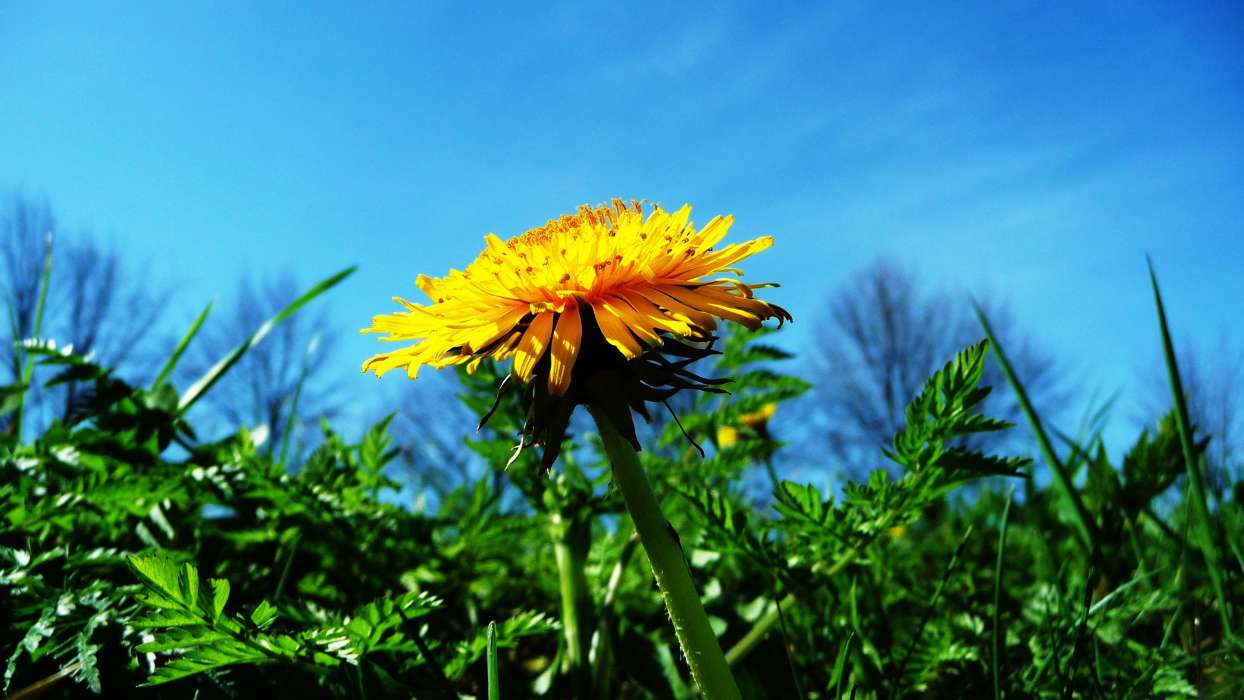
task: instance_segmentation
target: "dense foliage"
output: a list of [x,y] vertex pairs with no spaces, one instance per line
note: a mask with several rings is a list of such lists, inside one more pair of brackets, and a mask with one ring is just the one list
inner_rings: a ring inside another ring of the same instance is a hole
[[[70,416],[27,440],[21,439],[22,384],[0,391],[7,431],[0,443],[0,617],[5,693],[22,698],[102,694],[127,697],[556,697],[690,698],[694,695],[671,628],[593,433],[575,428],[551,473],[538,468],[536,450],[513,451],[523,418],[506,394],[494,405],[497,369],[462,376],[462,401],[490,423],[463,443],[487,468],[426,512],[402,504],[390,468],[398,450],[385,419],[358,437],[344,437],[325,423],[320,446],[298,465],[258,445],[263,435],[244,429],[219,442],[200,440],[186,413],[271,325],[180,392],[168,382],[197,322],[150,386],[133,386],[90,359],[40,343],[25,343],[23,355],[86,387]],[[1244,600],[1244,516],[1238,484],[1206,492],[1195,469],[1206,444],[1178,409],[1140,438],[1115,465],[1095,432],[1052,445],[1039,416],[1029,411],[1041,460],[974,452],[967,437],[1010,427],[990,415],[981,373],[998,349],[985,340],[951,357],[907,407],[905,426],[877,456],[890,462],[835,495],[822,485],[776,479],[768,421],[797,420],[776,407],[806,391],[806,382],[782,373],[787,356],[758,333],[727,334],[713,372],[733,379],[729,395],[682,397],[678,421],[661,422],[642,458],[686,553],[745,697],[1239,697],[1244,660],[1233,601]],[[318,285],[272,320],[279,323],[338,279]]]

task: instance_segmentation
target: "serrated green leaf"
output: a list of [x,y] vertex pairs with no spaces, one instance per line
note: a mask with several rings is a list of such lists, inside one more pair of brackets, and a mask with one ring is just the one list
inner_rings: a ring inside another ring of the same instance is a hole
[[278,610],[265,600],[258,605],[250,615],[250,619],[253,624],[260,629],[265,629],[277,618]]
[[214,623],[219,619],[223,612],[230,594],[230,585],[228,581],[223,579],[211,579],[210,584],[212,591],[212,598],[210,614],[210,619]]

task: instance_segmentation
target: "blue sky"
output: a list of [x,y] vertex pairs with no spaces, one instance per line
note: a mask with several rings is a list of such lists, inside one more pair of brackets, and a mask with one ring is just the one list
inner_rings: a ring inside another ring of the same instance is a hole
[[782,281],[771,296],[797,316],[783,340],[796,352],[808,349],[823,295],[876,256],[891,255],[918,268],[929,282],[1002,295],[1041,343],[1073,368],[1080,393],[1123,389],[1156,354],[1156,332],[1144,263],[1146,251],[1157,261],[1175,331],[1183,337],[1244,339],[1235,328],[1244,288],[1244,9],[1237,3],[824,4],[723,5],[710,11],[634,3],[514,4],[102,3],[5,2],[0,8],[0,186],[48,196],[66,225],[102,231],[178,293],[167,311],[180,329],[206,299],[229,297],[239,275],[289,269],[307,283],[353,263],[361,267],[329,300],[342,335],[340,371],[350,389],[375,390],[356,368],[379,344],[355,333],[396,294],[411,295],[417,273],[440,274],[473,259],[487,231],[509,236],[582,204],[622,196],[693,205],[701,223],[717,213],[735,214],[734,240],[769,232],[778,245],[747,262],[748,279]]

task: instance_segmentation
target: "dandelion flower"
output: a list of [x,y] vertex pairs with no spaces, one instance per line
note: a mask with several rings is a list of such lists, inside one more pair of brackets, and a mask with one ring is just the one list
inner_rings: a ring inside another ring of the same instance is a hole
[[643,401],[661,402],[680,389],[712,389],[719,381],[700,378],[685,367],[709,353],[703,346],[713,340],[719,318],[755,328],[768,318],[791,319],[785,309],[754,297],[754,289],[771,285],[748,285],[721,273],[742,274],[734,265],[773,244],[769,236],[719,247],[734,219],[718,215],[697,231],[690,219],[690,205],[671,213],[656,207],[646,213],[641,203],[616,200],[608,206],[587,207],[504,241],[493,233],[485,236],[486,248],[464,271],[452,270],[441,279],[420,275],[415,283],[431,301],[423,305],[395,297],[404,310],[376,316],[364,333],[384,333],[382,340],[413,343],[369,358],[362,367],[378,376],[400,367],[413,379],[423,366],[438,368],[463,364],[470,373],[485,359],[513,360],[511,376],[528,388],[528,402],[540,404],[535,412],[544,415],[532,431],[538,442],[554,436],[573,406],[609,394],[626,402],[609,410],[617,418],[627,405],[646,417]]
[[557,456],[573,409],[586,403],[600,430],[602,444],[613,466],[614,482],[623,496],[648,557],[693,676],[706,698],[739,698],[739,692],[696,591],[684,555],[662,512],[634,451],[639,450],[630,411],[646,416],[645,402],[662,402],[681,389],[719,391],[724,380],[702,378],[687,367],[710,354],[719,319],[757,328],[767,319],[791,320],[786,310],[754,297],[754,290],[767,286],[741,283],[736,263],[774,243],[769,236],[719,247],[732,225],[732,217],[715,217],[698,230],[690,221],[689,205],[671,214],[656,206],[646,213],[640,203],[614,200],[610,206],[586,207],[507,240],[488,234],[485,249],[464,271],[452,270],[443,278],[418,277],[417,285],[431,301],[424,305],[397,298],[404,310],[376,316],[365,331],[384,334],[382,340],[412,344],[367,359],[362,368],[380,375],[401,367],[413,379],[421,368],[463,365],[472,373],[486,358],[514,363],[502,389],[514,378],[522,387],[526,420],[515,458],[527,441],[545,446],[541,465],[549,469]]

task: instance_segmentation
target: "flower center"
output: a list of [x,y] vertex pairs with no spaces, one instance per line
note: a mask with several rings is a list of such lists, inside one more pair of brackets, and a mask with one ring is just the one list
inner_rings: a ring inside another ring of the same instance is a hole
[[564,215],[557,219],[549,220],[546,224],[529,230],[508,240],[506,245],[512,250],[535,247],[547,247],[560,234],[568,234],[571,240],[577,240],[585,229],[594,228],[602,224],[608,227],[612,227],[620,215],[626,212],[643,213],[639,201],[632,201],[629,205],[619,199],[614,199],[611,205],[592,207],[584,205],[575,213]]

